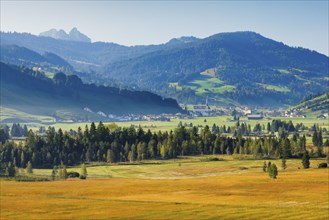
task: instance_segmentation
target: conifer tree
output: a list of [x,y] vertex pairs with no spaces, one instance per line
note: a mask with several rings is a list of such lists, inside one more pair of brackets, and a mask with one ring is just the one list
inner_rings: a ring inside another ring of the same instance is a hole
[[87,169],[85,164],[84,163],[81,165],[81,169],[80,178],[82,179],[86,179],[88,174],[87,173]]
[[267,167],[266,162],[267,161],[264,161],[263,168],[263,172],[266,172]]
[[287,167],[286,163],[286,159],[284,158],[282,158],[282,162],[281,166],[284,171]]
[[309,154],[307,150],[305,150],[302,158],[302,164],[304,168],[304,169],[308,169],[310,166],[310,160],[309,162],[310,158]]
[[16,173],[16,171],[15,167],[13,163],[9,162],[7,165],[5,172],[7,176],[12,177],[14,177]]
[[56,166],[54,166],[52,170],[51,176],[53,181],[54,180],[56,179],[57,173],[58,171]]
[[270,177],[273,179],[276,179],[278,174],[277,166],[275,164],[271,164],[268,169],[269,173],[268,171]]
[[33,172],[32,167],[32,163],[29,161],[28,161],[26,169],[26,171],[28,174],[32,174]]
[[67,177],[67,172],[66,167],[62,162],[60,166],[59,175],[60,179],[66,179]]

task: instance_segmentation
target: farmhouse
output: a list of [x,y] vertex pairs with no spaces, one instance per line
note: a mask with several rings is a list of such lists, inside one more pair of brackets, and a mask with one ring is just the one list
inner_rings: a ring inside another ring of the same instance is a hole
[[318,117],[317,115],[317,119],[323,120],[327,118],[323,115],[319,115]]
[[247,116],[248,118],[248,120],[259,120],[263,119],[263,115],[261,114],[251,114]]
[[205,105],[194,105],[193,108],[193,112],[197,114],[199,114],[203,116],[209,116],[209,115],[211,111],[210,106],[208,104],[208,98],[207,96],[206,103]]

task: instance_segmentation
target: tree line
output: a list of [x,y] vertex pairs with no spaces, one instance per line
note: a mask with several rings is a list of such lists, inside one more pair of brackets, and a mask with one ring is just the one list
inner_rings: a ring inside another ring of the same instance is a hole
[[[61,128],[56,131],[50,126],[42,137],[31,130],[29,131],[25,142],[16,143],[12,141],[6,141],[4,144],[0,143],[0,154],[1,172],[4,173],[9,164],[12,166],[25,168],[30,160],[34,167],[44,167],[51,168],[59,164],[72,165],[81,164],[87,162],[106,162],[110,163],[119,162],[128,162],[139,161],[149,159],[168,159],[186,155],[219,154],[231,154],[252,155],[256,158],[282,158],[301,157],[306,150],[306,138],[295,133],[292,138],[288,138],[287,132],[281,127],[278,128],[281,132],[278,137],[273,135],[254,137],[243,137],[242,132],[238,131],[236,136],[226,136],[221,133],[221,129],[211,129],[207,126],[199,130],[197,127],[187,128],[183,126],[178,128],[173,131],[158,132],[144,131],[142,127],[136,128],[132,127],[124,128],[116,128],[112,130],[101,122],[97,126],[93,122],[88,128],[87,124],[84,130],[79,127],[77,131],[63,132]],[[243,129],[241,124],[234,129],[236,130]]]

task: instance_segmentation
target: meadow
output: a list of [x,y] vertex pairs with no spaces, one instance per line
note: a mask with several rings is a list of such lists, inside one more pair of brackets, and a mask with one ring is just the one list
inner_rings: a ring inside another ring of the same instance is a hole
[[[328,219],[329,197],[329,187],[328,183],[329,169],[317,169],[316,165],[324,160],[311,160],[311,169],[299,169],[301,165],[300,160],[287,160],[287,170],[279,170],[278,178],[274,180],[269,178],[268,174],[262,171],[263,160],[240,160],[231,156],[216,155],[221,161],[206,162],[208,156],[198,157],[188,157],[172,160],[147,161],[143,164],[89,164],[87,168],[89,177],[85,180],[73,179],[42,182],[20,182],[1,180],[1,219]],[[34,169],[34,176],[49,176],[52,171],[47,169]],[[270,160],[280,168],[281,160]],[[79,171],[79,167],[71,167],[67,170]]]
[[[188,126],[191,122],[195,126],[199,126],[203,127],[207,125],[211,128],[215,123],[217,126],[221,126],[225,125],[226,127],[235,125],[237,121],[227,121],[227,118],[233,118],[230,116],[224,115],[226,116],[208,117],[199,117],[191,119],[173,119],[169,122],[161,121],[142,121],[120,122],[114,122],[120,127],[128,127],[132,125],[136,127],[140,126],[144,129],[149,129],[153,132],[154,131],[167,131],[174,130],[181,121],[184,126],[185,122]],[[240,123],[245,122],[251,125],[252,129],[257,123],[266,126],[268,122],[272,122],[273,119],[279,119],[285,121],[292,120],[293,124],[302,123],[309,128],[315,124],[319,124],[319,126],[325,128],[329,129],[329,122],[326,120],[320,120],[312,118],[291,118],[275,117],[275,118],[259,120],[249,120],[246,118],[240,118]],[[87,124],[89,127],[90,123],[58,123],[51,125],[57,129],[61,128],[64,130],[71,130],[69,129],[77,130],[79,127],[84,128]],[[111,122],[104,124],[113,124]]]

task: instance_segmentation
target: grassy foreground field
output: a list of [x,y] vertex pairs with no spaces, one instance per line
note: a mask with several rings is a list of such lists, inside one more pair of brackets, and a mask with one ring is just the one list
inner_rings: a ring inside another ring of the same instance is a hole
[[[288,169],[284,171],[279,170],[278,179],[272,180],[261,169],[263,161],[257,160],[236,160],[224,157],[225,161],[209,162],[201,162],[199,157],[192,158],[157,162],[161,164],[127,165],[97,166],[88,167],[89,178],[85,180],[74,180],[43,182],[27,182],[1,181],[1,219],[328,219],[329,197],[329,169],[315,169],[315,165],[322,161],[311,161],[312,168],[307,170],[298,169],[301,160],[287,160]],[[36,175],[43,175],[50,174],[49,170],[34,170]],[[273,162],[280,166],[280,161],[271,161]],[[79,168],[70,168],[74,170]]]

